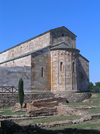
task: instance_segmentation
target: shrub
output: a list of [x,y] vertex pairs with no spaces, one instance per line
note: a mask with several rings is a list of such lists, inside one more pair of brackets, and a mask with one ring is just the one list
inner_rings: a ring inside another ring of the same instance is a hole
[[93,92],[94,86],[92,82],[89,82],[89,86],[90,92]]
[[20,78],[18,88],[18,99],[22,109],[22,105],[24,101],[24,95],[23,86],[23,82],[22,78]]
[[100,87],[98,86],[94,86],[93,91],[95,93],[100,93]]

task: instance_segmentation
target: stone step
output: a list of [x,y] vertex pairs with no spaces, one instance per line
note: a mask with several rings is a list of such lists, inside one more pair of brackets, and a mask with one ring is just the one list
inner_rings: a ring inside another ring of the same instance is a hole
[[26,105],[26,109],[32,111],[33,110],[37,110],[38,108],[45,107],[49,108],[54,107],[59,105],[59,102],[58,101],[55,101],[51,102],[44,102],[38,103],[38,102],[34,104],[27,103]]
[[40,108],[36,110],[32,110],[27,112],[27,114],[35,117],[38,116],[45,116],[56,115],[57,113],[57,108],[56,107],[52,108],[48,108],[44,107],[46,108]]
[[43,101],[39,102],[38,101],[36,102],[37,101],[34,102],[30,105],[34,105],[33,106],[38,108],[43,107],[51,107],[58,106],[59,102],[58,101],[54,101],[50,102],[47,101],[43,102],[45,101],[41,102]]
[[49,98],[41,99],[37,100],[33,100],[31,104],[36,105],[38,105],[40,103],[51,102],[55,101],[62,102],[66,102],[67,99],[63,97],[53,97]]

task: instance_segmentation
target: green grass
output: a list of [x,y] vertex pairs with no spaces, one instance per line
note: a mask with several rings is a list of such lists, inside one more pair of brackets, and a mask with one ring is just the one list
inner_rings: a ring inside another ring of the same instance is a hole
[[[55,117],[43,118],[39,119],[23,120],[16,120],[15,122],[19,124],[20,125],[26,125],[38,123],[48,123],[56,121],[72,120],[82,118],[79,116],[71,115],[69,116],[61,116]],[[96,120],[87,121],[79,124],[74,124],[70,125],[62,126],[47,128],[46,129],[58,130],[60,129],[62,130],[66,128],[70,128],[75,129],[73,128],[82,129],[91,129],[100,130],[100,119],[96,119]],[[98,93],[96,98],[92,98],[88,99],[91,101],[88,103],[80,102],[70,103],[66,103],[66,105],[68,105],[70,107],[78,107],[82,105],[91,106],[100,106],[99,101],[100,103],[100,93],[99,95]],[[4,113],[0,114],[1,115],[25,115],[26,113],[27,112],[22,112],[12,113],[12,111],[8,109],[4,110],[6,109],[0,109],[0,111],[4,111]],[[85,112],[87,113],[85,114],[91,114],[100,113],[100,108],[94,108],[96,109],[91,109],[81,110]]]
[[93,114],[100,113],[100,108],[96,108],[94,109],[89,109],[87,110],[88,114]]
[[100,121],[99,123],[100,119],[96,119],[94,120],[93,120],[85,122],[79,124],[75,124],[63,126],[59,126],[48,128],[45,129],[54,130],[62,130],[66,128],[70,128],[73,129],[71,128],[84,129],[89,129],[100,130]]
[[[48,123],[52,122],[57,121],[70,120],[79,119],[82,117],[78,116],[73,115],[69,116],[62,116],[54,117],[44,118],[38,119],[26,120],[26,124],[30,124],[41,123]],[[19,124],[23,124],[23,120],[19,120],[15,121],[15,122]]]
[[12,110],[8,110],[0,109],[0,111],[3,111],[5,113],[0,113],[0,115],[25,115],[27,113],[25,112],[19,112],[13,113]]
[[[92,98],[92,97],[89,99],[90,102],[89,103],[87,103],[86,102],[84,103],[84,102],[66,103],[66,105],[70,106],[70,107],[77,107],[78,109],[81,110],[80,108],[80,106],[84,105],[83,106],[100,106],[100,103],[99,102],[100,102],[100,94],[96,94],[97,96],[96,98]],[[94,108],[94,109],[86,109],[84,110],[82,109],[82,111],[86,112],[87,114],[96,114],[96,113],[100,113],[100,108],[99,107],[98,108]],[[65,103],[64,103],[65,104]]]
[[64,103],[65,105],[72,106],[77,106],[81,105],[94,106],[98,106],[99,105],[100,107],[99,101],[100,103],[100,94],[95,94],[98,96],[96,98],[92,98],[88,99],[91,101],[89,103],[79,102],[68,103]]
[[28,92],[24,94],[52,94],[54,93],[47,91],[49,92],[45,91],[41,92],[40,90],[40,92],[32,91],[33,92]]

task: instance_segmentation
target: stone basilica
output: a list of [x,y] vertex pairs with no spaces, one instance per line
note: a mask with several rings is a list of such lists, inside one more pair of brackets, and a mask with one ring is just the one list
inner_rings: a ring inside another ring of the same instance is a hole
[[0,86],[12,86],[18,87],[18,82],[20,78],[23,78],[24,82],[24,89],[26,92],[29,91],[82,91],[89,91],[89,61],[84,57],[80,54],[80,50],[76,49],[76,35],[69,30],[65,27],[64,26],[58,28],[52,29],[48,31],[30,39],[15,46],[0,53]]

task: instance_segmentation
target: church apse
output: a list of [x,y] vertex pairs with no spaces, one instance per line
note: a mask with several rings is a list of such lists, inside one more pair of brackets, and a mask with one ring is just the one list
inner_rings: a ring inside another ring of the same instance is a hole
[[52,86],[51,90],[54,91],[68,91],[77,90],[77,74],[76,70],[77,72],[76,65],[76,59],[79,52],[78,50],[71,51],[70,49],[70,51],[66,50],[55,50],[51,51],[52,55],[51,53],[52,57],[52,77],[51,82],[52,80],[51,84]]

